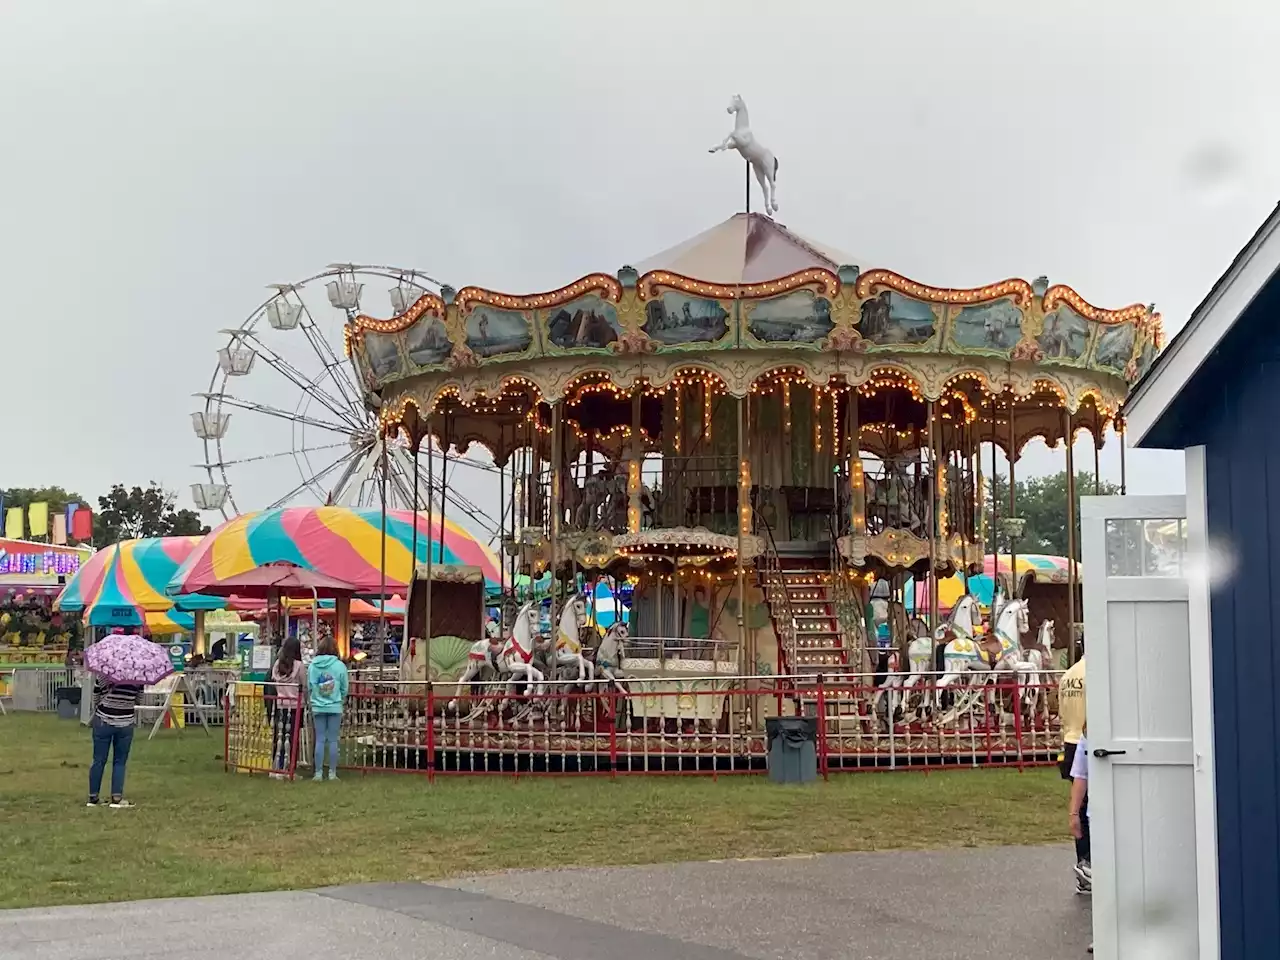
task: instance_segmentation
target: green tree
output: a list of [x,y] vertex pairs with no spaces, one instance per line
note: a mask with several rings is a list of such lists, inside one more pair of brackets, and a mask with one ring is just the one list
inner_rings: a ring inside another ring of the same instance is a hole
[[[1067,473],[1063,471],[1056,474],[1020,480],[1015,485],[1015,516],[1025,520],[1025,527],[1016,544],[1017,552],[1026,554],[1035,553],[1066,556],[1068,551],[1067,518]],[[997,474],[994,483],[988,486],[987,515],[989,523],[993,504],[998,522],[995,532],[997,547],[1003,553],[1009,552],[1010,544],[1001,522],[1010,515],[1008,476]],[[1094,476],[1091,472],[1079,471],[1075,480],[1076,506],[1075,557],[1080,558],[1079,498],[1095,494]],[[1098,486],[1099,495],[1114,495],[1120,493],[1118,485],[1103,481]],[[988,531],[988,546],[992,534]]]
[[99,546],[134,538],[205,534],[210,528],[202,524],[197,513],[188,509],[176,510],[176,493],[166,490],[153,480],[145,489],[139,486],[128,488],[121,484],[114,485],[109,494],[98,498],[99,510],[95,516],[95,541]]
[[[42,488],[11,488],[0,491],[0,496],[3,500],[4,508],[21,507],[25,517],[26,511],[30,504],[44,502],[49,503],[49,509],[52,525],[52,517],[64,512],[68,503],[88,504],[80,494],[68,491],[58,486]],[[77,543],[69,537],[69,542]]]

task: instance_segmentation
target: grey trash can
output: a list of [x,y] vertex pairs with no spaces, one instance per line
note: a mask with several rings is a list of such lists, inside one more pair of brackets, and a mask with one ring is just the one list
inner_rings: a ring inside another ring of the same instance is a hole
[[817,717],[780,717],[766,719],[766,731],[769,777],[774,783],[801,783],[814,781],[817,776]]
[[80,716],[81,690],[79,687],[60,687],[55,690],[56,713],[60,719],[77,720]]

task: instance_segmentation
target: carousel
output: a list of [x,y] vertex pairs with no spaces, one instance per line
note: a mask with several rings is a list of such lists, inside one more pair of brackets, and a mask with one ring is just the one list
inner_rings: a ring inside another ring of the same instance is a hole
[[[1161,347],[1160,317],[1147,305],[1100,308],[1066,284],[1009,278],[965,289],[932,286],[807,238],[774,219],[776,160],[761,178],[769,213],[742,213],[632,265],[579,277],[545,293],[508,293],[480,285],[398,288],[393,316],[348,309],[344,346],[390,458],[403,464],[415,510],[425,475],[428,512],[449,501],[448,484],[475,476],[452,466],[483,455],[502,500],[497,514],[505,583],[552,574],[551,636],[543,640],[529,605],[503,604],[495,638],[477,640],[474,659],[509,689],[584,695],[593,683],[623,684],[631,714],[601,709],[609,734],[706,738],[709,751],[729,749],[716,735],[759,732],[766,716],[799,709],[831,717],[829,749],[894,749],[917,728],[888,691],[934,666],[951,692],[933,701],[959,723],[957,672],[1045,669],[1054,626],[1032,632],[1016,577],[983,633],[964,596],[941,617],[937,582],[992,566],[997,529],[1007,534],[1000,562],[1017,571],[1017,501],[989,504],[987,490],[998,460],[1013,491],[1019,454],[1032,439],[1062,447],[1068,477],[1075,477],[1071,442],[1083,429],[1099,448],[1110,432],[1124,433],[1116,411]],[[629,628],[613,630],[605,659],[581,629],[582,589],[603,577],[634,586]],[[540,711],[471,710],[466,687],[457,687],[431,711],[463,748],[480,723],[489,734],[514,720],[537,725]],[[1069,563],[1058,643],[1074,655],[1078,568]],[[902,592],[915,579],[932,583],[929,604],[907,617]],[[889,625],[894,656],[887,666],[873,638],[878,622]],[[358,298],[361,279],[353,266],[333,282]],[[535,688],[528,650],[550,647]],[[737,147],[758,174],[762,167],[734,132],[722,146]],[[428,612],[434,573],[421,584]],[[559,731],[576,727],[560,713]]]

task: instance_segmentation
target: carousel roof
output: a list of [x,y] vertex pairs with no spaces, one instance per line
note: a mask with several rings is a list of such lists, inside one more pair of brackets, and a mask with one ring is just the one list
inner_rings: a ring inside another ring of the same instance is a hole
[[708,229],[635,265],[640,274],[661,270],[709,282],[727,285],[764,283],[814,267],[835,271],[839,266],[858,264],[862,260],[801,236],[763,214],[740,213]]

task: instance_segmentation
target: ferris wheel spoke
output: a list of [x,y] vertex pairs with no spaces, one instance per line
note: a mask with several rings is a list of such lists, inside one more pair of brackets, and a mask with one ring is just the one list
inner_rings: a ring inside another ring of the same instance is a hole
[[235,466],[241,466],[246,464],[290,457],[294,457],[299,454],[305,454],[331,450],[349,448],[349,442],[344,442],[329,444],[283,451],[236,459],[195,465],[203,469],[214,469]]
[[303,301],[302,305],[304,318],[300,326],[325,372],[354,414],[363,420],[368,416],[360,390],[346,373],[346,364],[337,354],[328,340],[321,333],[308,306]]
[[353,451],[357,458],[350,469],[346,470],[330,494],[333,504],[345,504],[354,496],[355,502],[359,504],[364,488],[377,469],[380,453],[379,447],[375,444],[371,443]]
[[353,434],[351,425],[337,424],[301,414],[291,412],[266,404],[241,399],[225,393],[219,394],[197,394],[203,398],[214,399],[227,406],[251,412],[259,413],[295,423],[299,423],[327,430],[346,436]]
[[360,451],[355,449],[336,459],[320,470],[305,478],[296,486],[272,503],[267,509],[272,509],[283,506],[308,489],[317,492],[316,487],[324,478],[340,465],[357,457]]
[[253,331],[237,330],[226,332],[238,341],[247,341],[253,350],[272,368],[301,390],[304,395],[315,398],[337,417],[348,422],[353,429],[361,426],[366,417],[355,418],[348,400],[335,398],[321,388],[318,382],[320,378],[308,378],[283,357],[271,349]]
[[[453,489],[446,490],[438,477],[434,481],[436,499],[442,503],[449,502],[484,532],[492,536],[498,528],[493,518],[475,504]],[[394,455],[399,473],[405,474],[407,481],[404,488],[408,491],[412,491],[412,460],[408,453],[400,448],[396,448]],[[425,479],[419,470],[419,484]]]

